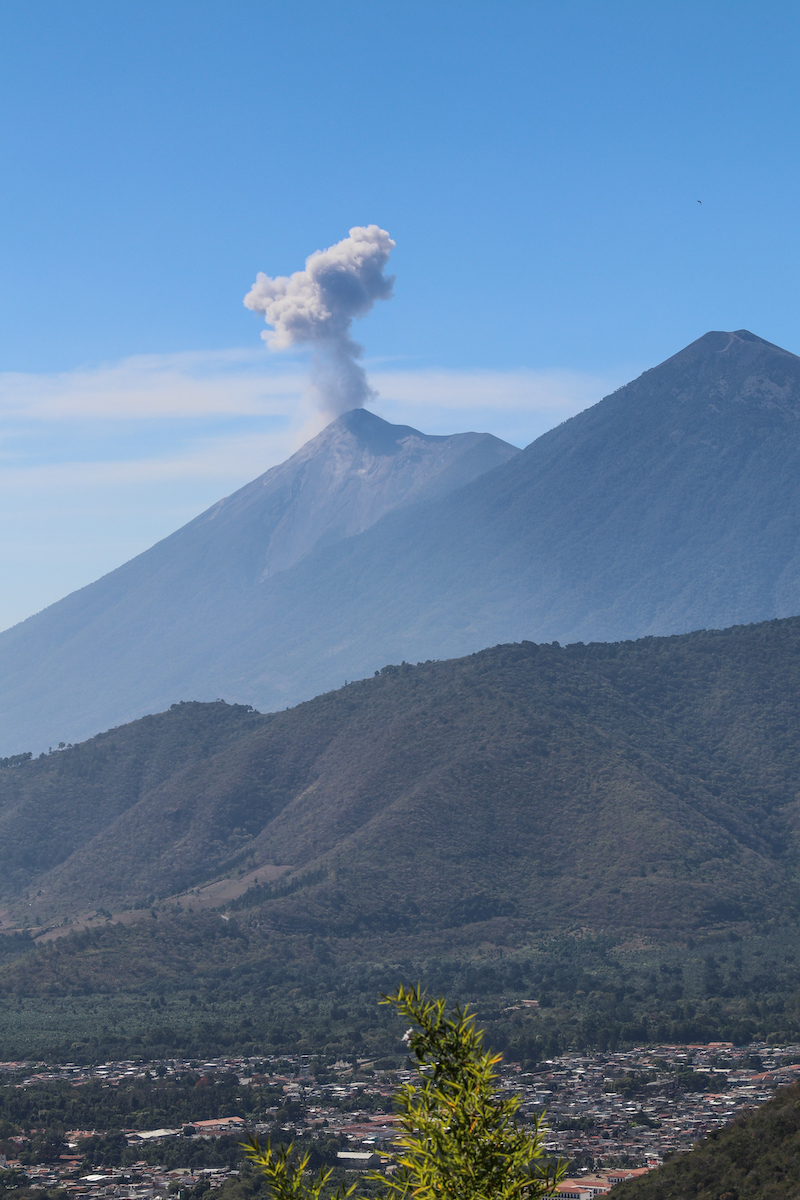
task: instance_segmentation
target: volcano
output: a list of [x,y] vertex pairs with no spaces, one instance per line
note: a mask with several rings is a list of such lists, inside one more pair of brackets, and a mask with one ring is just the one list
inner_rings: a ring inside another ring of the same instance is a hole
[[[519,454],[518,449],[489,434],[426,435],[408,426],[390,424],[365,409],[357,409],[340,416],[286,461],[216,504],[169,537],[116,570],[0,635],[0,723],[3,744],[33,743],[38,746],[82,738],[99,729],[168,705],[177,694],[238,698],[238,686],[226,665],[228,635],[236,655],[245,647],[241,636],[248,612],[272,580],[320,548],[333,546],[366,530],[387,513],[441,497]],[[259,634],[256,655],[263,658],[264,640]]]
[[746,331],[710,333],[592,407],[539,438],[521,452],[483,434],[434,439],[360,411],[344,415],[295,456],[123,567],[0,636],[0,720],[5,754],[79,738],[181,699],[231,699],[265,710],[284,707],[395,662],[451,657],[509,641],[607,641],[725,627],[800,613],[800,358]]

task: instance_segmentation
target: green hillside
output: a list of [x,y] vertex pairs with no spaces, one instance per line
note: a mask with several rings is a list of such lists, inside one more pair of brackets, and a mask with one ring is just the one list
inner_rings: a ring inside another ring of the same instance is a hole
[[[268,997],[280,1010],[273,1027],[322,1038],[328,1009],[347,998],[352,1012],[371,1011],[377,989],[418,973],[453,996],[479,999],[488,1014],[526,992],[542,1002],[518,1030],[498,1015],[493,1036],[522,1044],[521,1057],[535,1057],[545,1045],[711,1037],[790,1036],[800,1025],[797,1015],[800,731],[800,618],[621,644],[498,646],[463,659],[393,667],[285,712],[266,716],[226,704],[181,704],[63,751],[0,770],[0,871],[5,939],[0,939],[0,988],[7,997],[52,997],[53,1044],[72,1039],[83,1018],[61,1002],[111,992],[161,994],[173,1005],[173,1045],[197,1024],[198,1003],[212,1003],[218,1030],[241,1028],[230,1007]],[[14,1045],[34,1032],[10,1002],[0,1013],[0,1036]],[[349,1021],[328,1042],[371,1033],[349,1010]]]
[[0,877],[15,914],[43,924],[101,906],[114,912],[203,883],[233,866],[289,865],[291,886],[259,883],[236,907],[257,905],[275,927],[340,935],[413,929],[438,930],[495,920],[507,928],[567,929],[578,923],[596,930],[666,936],[795,916],[798,898],[797,785],[800,769],[800,618],[735,629],[613,645],[507,645],[448,662],[396,667],[280,714],[265,717],[223,703],[179,705],[67,750],[0,772]]
[[713,1132],[690,1153],[672,1160],[657,1170],[636,1180],[617,1185],[611,1193],[615,1200],[688,1200],[794,1200],[800,1193],[800,1085],[795,1084],[779,1092],[773,1099],[756,1110],[744,1114],[727,1127]]

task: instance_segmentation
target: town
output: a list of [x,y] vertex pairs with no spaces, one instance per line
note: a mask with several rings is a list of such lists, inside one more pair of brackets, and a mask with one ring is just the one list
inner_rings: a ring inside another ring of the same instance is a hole
[[[248,1136],[337,1146],[333,1159],[340,1172],[393,1171],[397,1118],[392,1109],[396,1086],[415,1077],[412,1070],[377,1069],[370,1059],[341,1060],[322,1070],[308,1055],[259,1058],[220,1058],[207,1061],[111,1062],[98,1066],[0,1063],[0,1087],[28,1090],[55,1082],[79,1089],[93,1081],[112,1088],[139,1080],[179,1078],[193,1072],[199,1083],[220,1073],[237,1078],[243,1099],[237,1110],[172,1128],[126,1128],[121,1131],[133,1160],[123,1167],[90,1167],[85,1152],[92,1140],[106,1136],[106,1129],[66,1130],[63,1150],[54,1161],[23,1163],[25,1146],[40,1129],[29,1129],[6,1139],[17,1151],[0,1156],[0,1169],[35,1191],[58,1189],[73,1200],[145,1200],[156,1197],[217,1189],[239,1176],[243,1158],[238,1152],[233,1165],[200,1166],[174,1165],[199,1141],[223,1140],[234,1148]],[[761,1104],[800,1075],[800,1045],[777,1046],[760,1043],[741,1048],[725,1042],[705,1045],[661,1046],[592,1055],[566,1055],[540,1064],[535,1072],[523,1072],[517,1063],[500,1065],[499,1087],[520,1096],[520,1122],[529,1124],[544,1112],[546,1153],[569,1163],[569,1177],[559,1185],[559,1194],[569,1200],[604,1194],[617,1182],[656,1167],[671,1156],[688,1151],[705,1134],[730,1122],[741,1111]],[[258,1112],[248,1105],[246,1088],[270,1087],[277,1102]]]

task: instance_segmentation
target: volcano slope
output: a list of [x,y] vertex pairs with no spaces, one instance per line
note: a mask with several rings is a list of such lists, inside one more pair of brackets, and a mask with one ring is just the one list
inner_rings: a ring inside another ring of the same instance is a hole
[[280,633],[280,653],[250,664],[254,696],[272,696],[279,659],[288,677],[310,681],[336,662],[352,676],[368,670],[381,650],[391,659],[453,656],[504,640],[612,640],[725,626],[800,613],[800,358],[746,331],[709,333],[605,399],[537,439],[504,466],[437,501],[385,517],[369,531],[341,543],[335,554],[319,551],[258,595],[247,621]]
[[[518,449],[488,434],[427,435],[407,426],[393,425],[362,408],[341,415],[287,460],[224,499],[137,558],[0,635],[0,753],[11,754],[24,742],[37,748],[79,738],[164,707],[180,697],[252,699],[241,678],[240,652],[263,662],[277,646],[268,624],[252,630],[252,605],[282,574],[320,547],[334,548],[393,511],[442,496],[516,456]],[[290,671],[286,684],[292,701],[311,694],[293,685]]]

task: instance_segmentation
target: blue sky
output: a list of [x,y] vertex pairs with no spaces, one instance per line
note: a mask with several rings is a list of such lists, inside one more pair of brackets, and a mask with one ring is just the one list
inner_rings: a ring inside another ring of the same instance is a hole
[[303,355],[270,355],[259,338],[264,324],[241,304],[259,269],[272,275],[300,270],[308,254],[342,239],[352,225],[377,222],[394,237],[395,296],[354,327],[380,395],[374,410],[433,432],[482,427],[521,444],[710,329],[747,328],[798,353],[798,191],[800,120],[796,71],[800,6],[781,3],[507,3],[203,2],[0,0],[0,547],[11,578],[0,598],[2,628],[118,564],[289,453],[320,424],[305,396]]

